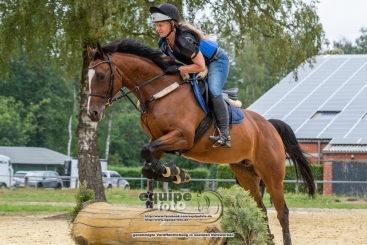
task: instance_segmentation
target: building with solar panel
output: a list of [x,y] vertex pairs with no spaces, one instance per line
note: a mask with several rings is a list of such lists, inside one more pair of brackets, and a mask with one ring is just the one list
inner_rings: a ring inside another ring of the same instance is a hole
[[[339,161],[343,165],[346,161],[353,162],[367,162],[367,55],[326,55],[316,57],[316,63],[312,69],[307,65],[299,69],[299,77],[296,83],[291,74],[283,79],[248,108],[248,109],[256,112],[268,119],[274,118],[282,120],[291,126],[302,148],[310,154],[310,160],[314,163],[335,163]],[[367,167],[365,171],[357,171],[367,177]],[[324,165],[324,177],[327,170]],[[333,176],[337,173],[333,170]]]

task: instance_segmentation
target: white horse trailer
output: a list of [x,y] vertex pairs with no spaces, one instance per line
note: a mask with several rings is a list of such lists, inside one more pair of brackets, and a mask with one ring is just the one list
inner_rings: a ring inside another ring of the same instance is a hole
[[[79,182],[78,162],[78,159],[76,158],[69,158],[71,159],[66,159],[64,162],[64,172],[63,176],[70,176],[70,179],[63,179],[63,184],[64,188],[76,188],[78,187],[80,183]],[[103,159],[100,159],[101,165],[101,170],[107,170],[107,160]],[[78,186],[77,185],[78,182]]]
[[2,155],[0,155],[0,187],[10,187],[12,186],[12,182],[13,170],[10,158],[6,156]]

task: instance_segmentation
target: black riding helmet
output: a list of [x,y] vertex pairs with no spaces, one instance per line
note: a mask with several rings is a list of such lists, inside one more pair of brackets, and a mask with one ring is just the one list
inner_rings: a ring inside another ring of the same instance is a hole
[[152,21],[152,22],[156,22],[170,20],[174,20],[178,22],[180,21],[180,15],[178,9],[174,5],[167,3],[159,5],[156,7],[154,6],[150,7],[149,12],[150,10]]

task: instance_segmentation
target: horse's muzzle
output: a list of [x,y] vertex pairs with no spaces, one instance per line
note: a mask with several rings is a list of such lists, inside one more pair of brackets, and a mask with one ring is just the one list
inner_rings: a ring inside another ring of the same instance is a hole
[[99,113],[98,111],[93,110],[89,110],[88,115],[91,120],[91,121],[95,122],[99,122],[100,121],[104,118],[104,114],[103,112]]

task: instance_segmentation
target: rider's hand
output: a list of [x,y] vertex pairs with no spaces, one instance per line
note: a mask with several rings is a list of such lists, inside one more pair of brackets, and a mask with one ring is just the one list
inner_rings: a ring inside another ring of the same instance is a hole
[[179,73],[180,71],[178,66],[176,65],[170,65],[166,67],[164,71],[166,75],[167,74],[172,74]]

